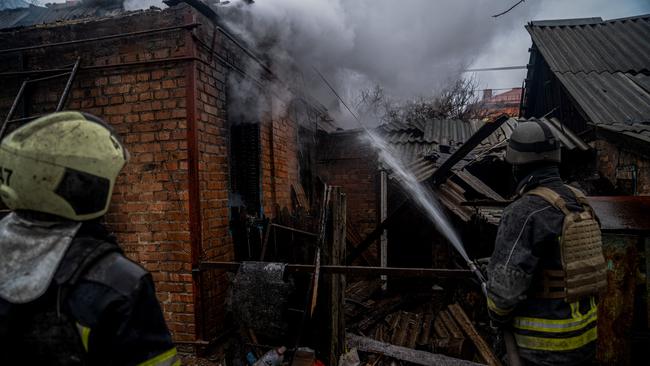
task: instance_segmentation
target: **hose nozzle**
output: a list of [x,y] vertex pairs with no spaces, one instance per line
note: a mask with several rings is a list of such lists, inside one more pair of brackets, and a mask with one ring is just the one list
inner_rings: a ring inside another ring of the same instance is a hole
[[487,296],[487,282],[485,277],[481,271],[478,267],[475,262],[469,260],[468,265],[469,269],[473,272],[479,281],[481,286],[482,291],[485,296]]

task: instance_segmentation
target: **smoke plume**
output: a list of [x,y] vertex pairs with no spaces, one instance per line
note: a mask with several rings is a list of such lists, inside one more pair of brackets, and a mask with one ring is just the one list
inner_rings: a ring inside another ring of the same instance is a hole
[[314,67],[321,71],[348,102],[355,98],[360,89],[380,85],[391,98],[401,99],[432,95],[447,84],[459,78],[462,70],[480,55],[494,37],[515,27],[523,27],[533,10],[531,6],[517,7],[506,17],[494,19],[490,16],[511,2],[509,1],[467,0],[392,0],[257,0],[252,4],[242,0],[236,0],[230,4],[218,6],[230,29],[270,56],[273,70],[282,77],[292,79],[283,65],[292,64],[299,68],[304,86],[315,97],[331,109],[338,109],[338,103],[314,71]]
[[[229,2],[208,0],[218,11],[231,30],[246,41],[259,53],[268,54],[272,69],[284,80],[295,84],[295,66],[300,70],[299,84],[334,113],[339,108],[339,104],[314,71],[314,67],[324,74],[347,101],[354,99],[360,89],[380,85],[391,98],[402,99],[432,95],[461,76],[461,71],[481,54],[495,37],[517,27],[522,27],[539,6],[536,2],[517,7],[506,16],[493,19],[491,15],[510,6],[511,0],[302,0],[233,0]],[[129,10],[147,8],[152,5],[165,7],[160,0],[125,0],[125,7]]]

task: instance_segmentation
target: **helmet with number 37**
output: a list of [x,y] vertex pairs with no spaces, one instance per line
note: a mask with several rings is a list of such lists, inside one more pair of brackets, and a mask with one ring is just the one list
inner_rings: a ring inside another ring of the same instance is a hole
[[25,210],[46,213],[77,221],[89,220],[104,215],[108,208],[116,178],[128,160],[129,154],[117,136],[107,124],[97,117],[86,113],[69,111],[54,113],[37,119],[15,130],[3,139],[0,145],[0,197],[11,210]]

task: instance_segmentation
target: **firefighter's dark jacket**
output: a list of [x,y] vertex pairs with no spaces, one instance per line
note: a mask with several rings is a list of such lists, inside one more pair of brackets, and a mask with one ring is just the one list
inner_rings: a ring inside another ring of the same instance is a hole
[[179,365],[178,357],[157,301],[151,276],[142,268],[124,257],[114,240],[100,224],[84,222],[58,268],[53,281],[45,294],[32,302],[24,304],[12,304],[0,298],[0,364],[15,365]]
[[548,166],[535,171],[520,182],[518,189],[520,197],[505,209],[498,230],[494,251],[488,267],[488,309],[493,320],[505,327],[512,327],[522,358],[531,363],[543,365],[565,365],[580,364],[593,358],[595,351],[596,329],[596,300],[591,296],[574,303],[568,303],[563,299],[550,299],[536,298],[534,294],[539,288],[541,271],[545,269],[562,270],[559,241],[564,217],[563,213],[540,197],[522,194],[538,186],[543,186],[555,190],[566,202],[570,211],[581,211],[574,194],[563,185],[556,166]]

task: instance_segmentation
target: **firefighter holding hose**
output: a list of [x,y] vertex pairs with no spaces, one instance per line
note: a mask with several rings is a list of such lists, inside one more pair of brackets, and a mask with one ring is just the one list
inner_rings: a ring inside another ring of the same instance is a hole
[[494,251],[488,266],[488,307],[491,318],[505,330],[504,334],[513,334],[521,360],[526,365],[586,365],[594,362],[597,334],[597,295],[606,285],[606,270],[602,249],[600,228],[594,213],[582,192],[563,183],[559,175],[560,143],[547,124],[542,121],[520,122],[511,136],[506,153],[506,161],[513,165],[513,171],[518,183],[517,189],[518,199],[505,209],[498,230]]
[[124,257],[114,238],[98,221],[107,211],[116,178],[128,159],[128,154],[115,133],[99,118],[80,112],[59,112],[38,119],[15,130],[0,142],[0,196],[11,212],[0,221],[0,359],[2,364],[33,365],[181,365],[155,295],[153,279],[144,269]]

